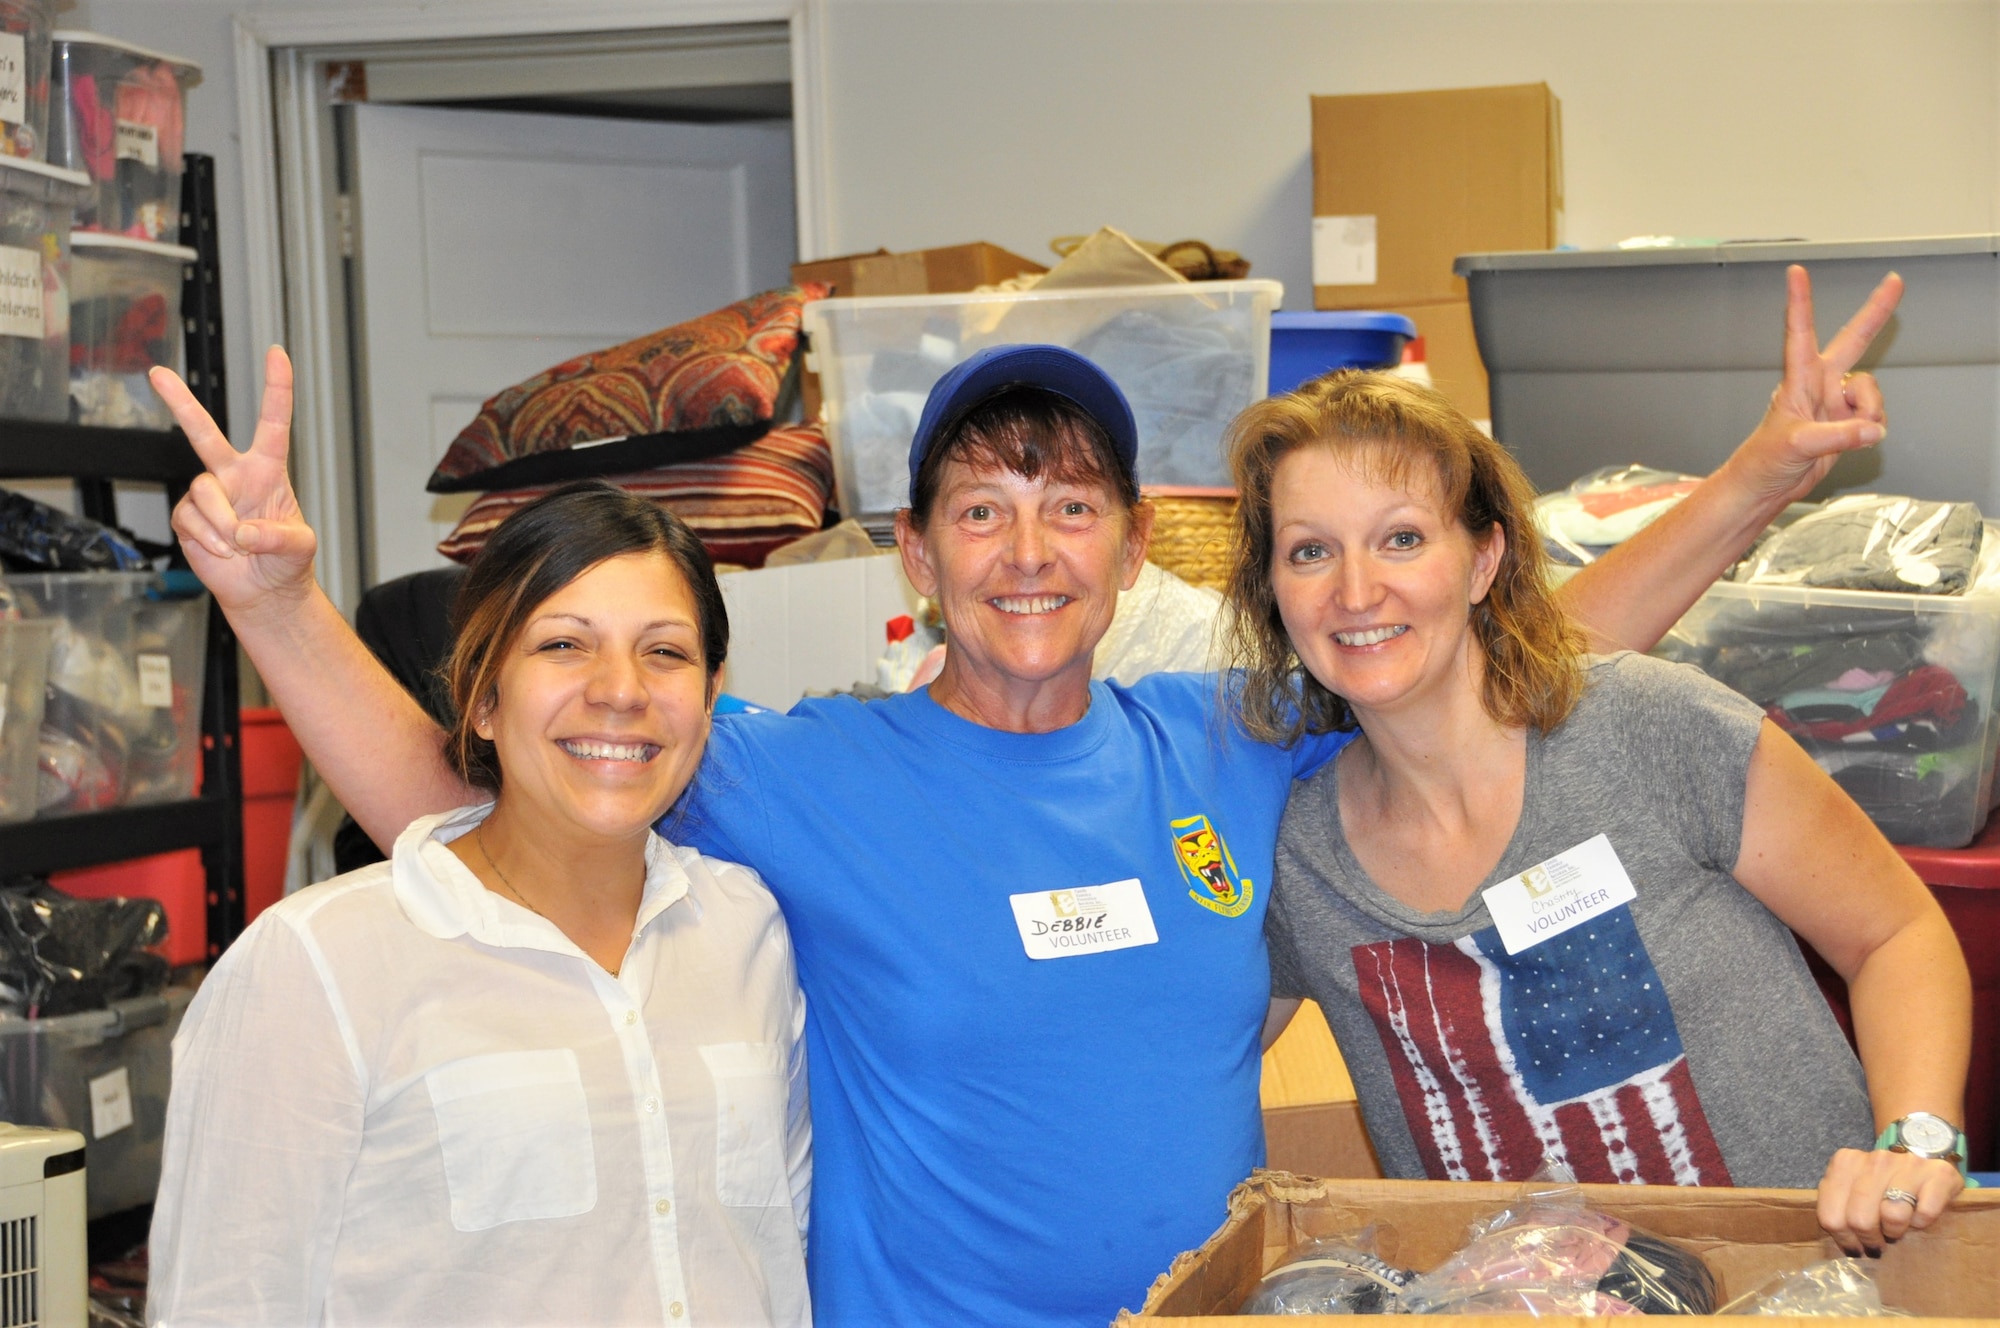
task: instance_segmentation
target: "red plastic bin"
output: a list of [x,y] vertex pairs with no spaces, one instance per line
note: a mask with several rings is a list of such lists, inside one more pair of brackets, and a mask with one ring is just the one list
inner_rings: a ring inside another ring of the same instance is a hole
[[174,966],[207,962],[207,919],[206,872],[199,849],[184,849],[158,855],[51,874],[51,884],[69,894],[85,898],[127,897],[156,899],[165,906],[169,936],[159,952]]
[[283,896],[294,803],[303,760],[302,750],[276,708],[245,708],[241,713],[241,762],[243,790],[245,917],[246,924]]

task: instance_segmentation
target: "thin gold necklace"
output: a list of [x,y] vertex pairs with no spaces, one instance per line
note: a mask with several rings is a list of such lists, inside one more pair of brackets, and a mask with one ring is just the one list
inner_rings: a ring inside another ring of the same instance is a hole
[[519,903],[544,920],[548,920],[545,914],[521,894],[498,865],[484,845],[483,826],[473,832],[475,844],[504,887]]

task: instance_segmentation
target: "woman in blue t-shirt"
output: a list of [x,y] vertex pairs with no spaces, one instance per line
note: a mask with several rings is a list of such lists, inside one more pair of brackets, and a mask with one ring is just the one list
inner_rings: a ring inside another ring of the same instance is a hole
[[[1092,654],[1143,560],[1152,513],[1137,493],[1135,424],[1114,383],[1086,360],[1054,347],[995,348],[953,369],[933,390],[911,447],[912,505],[897,520],[904,571],[941,605],[950,642],[944,672],[925,690],[879,703],[805,702],[790,715],[719,719],[674,838],[758,868],[787,913],[806,997],[816,1151],[810,1274],[820,1322],[1101,1324],[1222,1219],[1227,1189],[1261,1158],[1258,1036],[1270,995],[1262,928],[1278,821],[1289,785],[1337,748],[1339,738],[1283,749],[1228,732],[1212,706],[1213,678],[1158,674],[1129,689],[1090,681]],[[290,366],[273,349],[256,440],[238,454],[170,373],[154,377],[209,467],[175,511],[175,529],[320,773],[379,843],[420,814],[461,804],[468,794],[439,759],[438,728],[363,648],[312,578],[313,542],[285,478]],[[1829,394],[1896,301],[1892,282],[1833,347],[1787,366],[1788,393],[1717,481],[1683,501],[1681,518],[1569,588],[1579,613],[1613,639],[1650,644],[1829,453],[1879,439],[1880,400],[1865,376]],[[1121,1196],[1115,1220],[1105,1220],[1104,1193]]]

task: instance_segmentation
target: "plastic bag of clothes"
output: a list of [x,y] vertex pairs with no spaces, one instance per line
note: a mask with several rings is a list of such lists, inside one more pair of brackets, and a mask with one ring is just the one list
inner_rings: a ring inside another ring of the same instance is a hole
[[16,492],[0,489],[0,560],[19,569],[64,570],[142,570],[148,565],[142,553],[126,533],[84,517],[75,516]]
[[1786,585],[1944,595],[1963,593],[1972,577],[1983,539],[1983,517],[1975,504],[1861,494],[1836,498],[1765,538],[1739,570],[1734,579],[1747,584]]
[[1352,1237],[1326,1236],[1300,1241],[1266,1274],[1238,1312],[1245,1315],[1366,1314],[1397,1312],[1400,1295],[1413,1274],[1384,1260],[1378,1247],[1378,1228],[1370,1227]]
[[27,1017],[52,1016],[105,1008],[113,1001],[158,992],[166,986],[170,969],[165,959],[147,949],[165,942],[168,927],[164,906],[151,899],[78,899],[39,879],[15,877],[0,887],[0,1006]]
[[1468,1243],[1436,1269],[1412,1279],[1401,1293],[1403,1311],[1422,1314],[1524,1313],[1534,1315],[1712,1314],[1717,1302],[1715,1279],[1697,1255],[1589,1207],[1565,1168],[1546,1166],[1519,1203],[1473,1226]]
[[1588,473],[1562,489],[1540,495],[1535,506],[1536,521],[1550,555],[1559,562],[1585,566],[1650,525],[1701,483],[1698,477],[1634,465],[1605,467]]
[[1801,1317],[1907,1317],[1907,1312],[1884,1306],[1878,1286],[1856,1259],[1837,1259],[1813,1264],[1802,1270],[1776,1277],[1720,1310],[1720,1314]]

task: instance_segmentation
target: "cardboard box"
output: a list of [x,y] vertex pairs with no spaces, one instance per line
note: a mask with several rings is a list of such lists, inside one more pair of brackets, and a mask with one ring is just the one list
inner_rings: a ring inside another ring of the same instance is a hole
[[1491,412],[1488,378],[1475,336],[1470,304],[1463,299],[1384,307],[1383,311],[1403,314],[1416,323],[1424,344],[1425,361],[1436,387],[1462,412],[1476,421],[1489,421]]
[[832,283],[835,296],[871,296],[970,292],[979,286],[997,283],[1022,274],[1047,272],[1047,267],[986,242],[899,253],[882,250],[794,264],[790,270],[795,283],[810,281]]
[[1466,299],[1466,284],[1451,270],[1457,254],[1476,251],[1550,249],[1559,242],[1562,199],[1560,104],[1544,83],[1519,86],[1312,98],[1314,191],[1313,246],[1315,308],[1397,310],[1406,305]]
[[[1470,1224],[1518,1201],[1524,1187],[1515,1184],[1370,1180],[1315,1180],[1268,1170],[1255,1174],[1230,1196],[1228,1220],[1200,1249],[1182,1255],[1152,1287],[1140,1312],[1121,1312],[1118,1323],[1142,1320],[1184,1325],[1258,1325],[1269,1320],[1233,1314],[1263,1275],[1290,1247],[1295,1229],[1311,1234],[1356,1230],[1374,1221],[1394,1226],[1396,1263],[1422,1270],[1433,1269],[1461,1246]],[[1771,1277],[1839,1254],[1817,1225],[1812,1191],[1589,1185],[1580,1187],[1595,1207],[1699,1253],[1715,1275],[1723,1302],[1754,1289]],[[1889,1303],[1935,1322],[1991,1316],[2000,1304],[2000,1193],[1973,1191],[1961,1196],[1932,1229],[1912,1233],[1867,1265]],[[1490,1325],[1520,1324],[1521,1317],[1438,1316],[1435,1322]],[[1305,1316],[1293,1323],[1352,1322],[1352,1316]],[[1722,1322],[1690,1316],[1682,1322]]]

